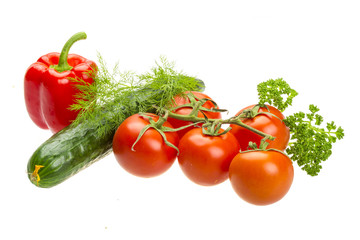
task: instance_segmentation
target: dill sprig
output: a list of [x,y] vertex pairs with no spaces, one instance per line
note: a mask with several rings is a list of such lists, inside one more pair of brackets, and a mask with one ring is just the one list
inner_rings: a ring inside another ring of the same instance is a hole
[[140,112],[155,112],[154,104],[161,109],[172,102],[174,95],[180,94],[186,91],[191,91],[195,90],[199,91],[203,90],[204,86],[202,81],[175,70],[175,63],[168,61],[165,57],[161,56],[159,61],[156,61],[156,65],[150,71],[143,74],[137,74],[133,71],[120,71],[117,63],[111,72],[102,57],[99,54],[99,66],[96,74],[93,74],[94,84],[86,84],[80,79],[74,79],[84,84],[76,84],[81,93],[76,95],[77,100],[69,109],[79,112],[78,116],[71,125],[79,125],[80,122],[83,127],[95,128],[99,136],[103,136],[109,133],[113,133],[124,120],[133,114]]
[[317,176],[322,167],[321,163],[329,158],[332,153],[332,144],[344,137],[344,131],[341,127],[337,127],[333,121],[326,123],[326,128],[320,126],[323,122],[323,117],[318,114],[319,108],[312,104],[309,107],[310,113],[299,112],[287,117],[283,120],[290,129],[291,135],[289,146],[286,150],[286,152],[294,162],[298,162],[296,163],[311,176]]

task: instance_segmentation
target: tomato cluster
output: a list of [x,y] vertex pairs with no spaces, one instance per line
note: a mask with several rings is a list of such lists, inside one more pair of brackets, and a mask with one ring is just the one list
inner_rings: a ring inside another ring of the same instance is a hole
[[[271,106],[259,107],[253,116],[245,116],[246,109],[254,109],[254,106],[250,106],[240,111],[237,115],[242,114],[241,121],[247,125],[274,137],[274,141],[268,140],[265,145],[263,138],[249,129],[235,124],[231,124],[231,130],[212,125],[194,126],[192,121],[184,119],[179,119],[172,116],[160,119],[156,114],[135,114],[124,121],[116,131],[113,141],[113,149],[116,160],[129,173],[142,177],[152,177],[160,175],[169,169],[177,158],[179,165],[185,176],[195,183],[204,186],[211,186],[219,184],[229,179],[234,190],[243,200],[256,205],[268,205],[276,202],[286,195],[292,184],[294,173],[292,162],[282,151],[286,148],[290,135],[289,130],[282,121],[284,117],[280,111]],[[202,100],[202,110],[194,113],[190,105],[191,101],[188,95],[175,97],[173,109],[174,116],[180,115],[185,116],[193,115],[201,119],[221,119],[221,115],[211,98],[203,93],[191,92],[196,102]],[[249,143],[267,146],[267,148],[249,150]],[[206,128],[212,128],[213,134],[209,135]],[[182,130],[176,131],[177,127]]]

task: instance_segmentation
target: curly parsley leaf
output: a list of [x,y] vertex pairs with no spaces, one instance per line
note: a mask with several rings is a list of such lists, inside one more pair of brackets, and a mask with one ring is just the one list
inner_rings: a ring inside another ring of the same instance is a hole
[[344,131],[341,126],[337,127],[333,121],[326,124],[326,128],[320,127],[323,122],[323,117],[318,114],[319,108],[313,104],[309,106],[310,113],[299,112],[285,118],[284,121],[286,125],[290,128],[291,138],[289,146],[286,150],[286,152],[294,162],[298,162],[296,163],[311,176],[317,176],[322,167],[321,163],[329,158],[332,153],[332,144],[344,137]]
[[292,105],[292,101],[294,97],[298,95],[298,94],[295,90],[290,87],[288,83],[281,78],[279,78],[274,80],[270,79],[264,82],[260,83],[257,87],[259,99],[259,104],[263,105],[263,104],[267,103],[277,108],[281,111],[283,112],[289,105]]

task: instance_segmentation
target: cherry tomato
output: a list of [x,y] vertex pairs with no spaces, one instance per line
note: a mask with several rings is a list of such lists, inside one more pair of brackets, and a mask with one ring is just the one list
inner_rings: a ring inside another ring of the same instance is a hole
[[[192,122],[180,120],[168,117],[167,121],[175,128],[177,128],[191,124],[192,124]],[[187,96],[183,97],[178,95],[174,97],[174,99],[175,103],[173,107],[179,106],[190,103],[190,101],[188,97]],[[174,113],[182,115],[187,115],[191,113],[192,109],[191,107],[183,107],[175,110]],[[208,118],[215,119],[219,119],[221,118],[221,114],[222,113],[218,112],[203,111],[203,112]],[[192,92],[196,98],[202,99],[206,98],[207,99],[211,99],[210,97],[205,94],[200,92],[192,91],[191,94]],[[202,106],[208,109],[212,109],[216,108],[214,104],[210,101],[206,101]],[[179,135],[180,138],[184,136],[186,132],[196,127],[188,127],[188,128],[178,131],[177,131]],[[197,116],[203,118],[204,118],[204,116],[200,111]],[[188,93],[190,92],[184,92],[186,93],[184,94]]]
[[[158,131],[153,128],[149,128],[135,145],[133,152],[132,147],[138,137],[141,130],[149,124],[149,120],[145,117],[136,114],[126,119],[121,125],[120,125],[115,134],[113,140],[113,150],[115,157],[118,162],[125,170],[134,175],[141,177],[152,177],[160,175],[169,169],[175,161],[177,154],[177,150],[165,144],[164,140]],[[166,140],[176,146],[179,144],[179,138],[176,132],[165,132]],[[147,114],[157,121],[158,116],[151,114]],[[163,126],[168,127],[173,127],[166,121]]]
[[179,144],[179,149],[180,153],[178,157],[178,161],[181,168],[185,175],[192,181],[200,185],[209,186],[215,185],[223,182],[228,179],[229,166],[234,156],[238,153],[240,148],[239,144],[233,135],[229,132],[223,135],[217,136],[204,135],[201,128],[196,128],[191,130],[182,137]]
[[241,152],[236,155],[231,163],[229,170],[229,178],[232,186],[236,193],[244,200],[252,204],[259,205],[266,205],[274,203],[278,201],[284,197],[290,188],[292,184],[294,173],[293,165],[290,159],[284,154],[274,150],[262,151],[257,151]]
[[[268,148],[274,148],[282,151],[287,148],[290,137],[290,130],[281,120],[285,119],[283,115],[277,108],[268,105],[269,110],[264,107],[259,108],[259,112],[269,112],[278,117],[275,117],[270,115],[260,114],[253,118],[248,118],[243,120],[242,122],[254,128],[272,136],[275,137],[275,140],[267,140],[268,144],[269,142]],[[248,149],[248,145],[250,141],[256,143],[259,147],[260,142],[263,137],[253,132],[238,125],[232,124],[230,125],[232,129],[230,132],[236,137],[240,144],[241,150],[244,151]],[[246,109],[254,107],[253,105],[243,109],[236,114],[238,115]]]

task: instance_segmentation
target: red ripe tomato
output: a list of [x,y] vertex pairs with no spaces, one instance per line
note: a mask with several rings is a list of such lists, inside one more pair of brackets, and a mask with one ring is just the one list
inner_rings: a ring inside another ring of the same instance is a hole
[[[118,162],[125,170],[134,175],[141,177],[152,177],[157,176],[163,173],[171,167],[175,160],[177,155],[177,150],[166,145],[161,135],[153,128],[149,128],[135,145],[133,152],[132,147],[138,137],[141,130],[149,124],[149,120],[145,117],[136,114],[126,119],[121,125],[120,125],[115,134],[113,140],[113,150],[115,157]],[[165,132],[166,140],[176,146],[179,144],[179,138],[176,132]],[[146,114],[153,118],[156,122],[159,117],[153,114]],[[173,127],[166,121],[163,126],[168,127]]]
[[234,157],[229,169],[229,178],[232,186],[236,193],[244,200],[252,204],[259,205],[266,205],[274,203],[278,201],[284,197],[290,188],[292,184],[294,173],[292,162],[285,154],[273,150],[265,151],[258,150],[258,151],[241,152]]
[[239,144],[233,135],[229,132],[223,135],[217,136],[204,135],[201,128],[195,128],[186,133],[180,141],[179,148],[180,153],[178,157],[178,161],[181,168],[185,175],[192,181],[200,185],[209,186],[215,185],[223,182],[228,179],[229,166],[234,156],[238,153],[240,148]]
[[[290,131],[283,121],[284,117],[283,115],[277,108],[268,105],[269,110],[264,107],[260,107],[258,112],[270,112],[276,116],[272,116],[267,114],[260,114],[253,118],[249,118],[242,120],[243,123],[258,130],[275,137],[275,140],[266,140],[269,144],[267,148],[274,148],[282,151],[287,148],[290,137]],[[232,130],[230,132],[236,137],[240,144],[242,152],[243,151],[247,150],[249,142],[255,142],[259,147],[260,142],[263,137],[253,132],[238,125],[232,124],[231,125]],[[250,109],[254,107],[253,105],[243,109],[236,114],[238,115],[246,109]]]
[[[186,121],[175,119],[170,117],[166,120],[175,128],[177,128],[192,124],[193,122]],[[173,107],[179,106],[190,103],[190,101],[188,97],[187,96],[183,97],[178,95],[174,97],[174,99],[175,103]],[[191,113],[192,109],[191,107],[184,107],[174,110],[173,112],[177,114],[183,115],[187,115]],[[221,114],[222,113],[218,112],[203,111],[203,112],[208,118],[215,119],[219,119],[221,118]],[[196,98],[202,99],[206,98],[207,99],[212,99],[204,93],[192,91],[191,94],[192,92]],[[214,104],[210,101],[206,101],[202,106],[205,108],[210,109],[214,109],[216,108]],[[178,131],[177,131],[180,138],[184,136],[186,132],[196,127],[188,127],[188,128]],[[200,111],[197,116],[203,118],[204,118],[204,116]],[[186,93],[184,94],[188,93],[190,92],[184,92]]]

